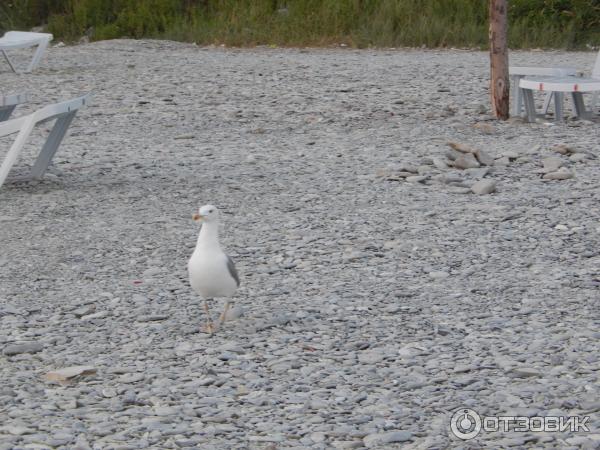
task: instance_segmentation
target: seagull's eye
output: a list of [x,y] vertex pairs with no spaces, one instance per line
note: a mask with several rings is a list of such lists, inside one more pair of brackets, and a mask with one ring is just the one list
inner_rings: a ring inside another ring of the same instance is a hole
[[209,210],[209,213],[212,213],[213,211],[214,210]]

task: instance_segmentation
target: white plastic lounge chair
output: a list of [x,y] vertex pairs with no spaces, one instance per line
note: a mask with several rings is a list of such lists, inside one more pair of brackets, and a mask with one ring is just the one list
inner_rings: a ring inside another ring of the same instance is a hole
[[[569,68],[547,68],[551,70],[541,69],[535,73],[528,73],[519,77],[515,95],[523,99],[527,94],[522,89],[522,85],[523,79],[534,81],[534,83],[525,82],[525,85],[530,86],[528,89],[533,90],[543,90],[541,89],[536,89],[534,85],[542,86],[547,93],[542,111],[542,117],[547,113],[550,100],[554,95],[555,105],[555,117],[557,121],[561,121],[563,117],[563,97],[565,92],[569,93],[578,92],[570,90],[573,88],[577,89],[584,85],[591,92],[596,91],[593,87],[593,83],[590,84],[589,80],[600,80],[600,52],[599,50],[590,78],[576,77],[577,73],[568,73],[573,69]],[[589,117],[585,109],[582,96],[578,94],[573,96],[574,105],[576,114],[581,117]],[[550,78],[554,78],[553,85],[560,79],[564,80],[566,84],[559,89],[552,91],[546,83]],[[593,110],[597,102],[598,96],[597,92],[593,93],[590,110]],[[537,115],[532,116],[527,111],[527,117],[530,121]],[[514,69],[536,69],[534,68],[520,68]],[[520,105],[517,114],[522,111]],[[580,89],[579,92],[587,92]]]
[[26,102],[28,98],[27,94],[21,93],[19,94],[15,94],[4,96],[0,96],[0,122],[7,120],[10,116],[17,105]]
[[89,102],[90,94],[86,95],[64,102],[47,106],[31,114],[0,123],[0,138],[17,133],[17,136],[0,167],[0,188],[5,181],[12,167],[15,163],[34,127],[38,124],[49,120],[57,119],[34,164],[29,175],[20,179],[40,179],[47,169],[78,109]]
[[3,37],[0,38],[0,50],[14,73],[18,72],[8,56],[6,50],[38,46],[25,72],[30,72],[38,66],[45,51],[49,43],[53,38],[53,34],[30,32],[10,31],[5,33]]
[[[600,78],[564,77],[537,77],[535,78],[523,78],[519,83],[519,87],[522,91],[526,110],[527,118],[528,122],[534,122],[537,116],[535,108],[533,90],[549,92],[553,92],[556,94],[571,93],[576,115],[581,118],[591,118],[591,111],[586,110],[582,93],[589,92],[600,92]],[[556,120],[561,122],[563,119],[562,102],[557,104],[557,108],[555,112]]]
[[[509,75],[513,85],[513,110],[512,114],[515,116],[519,116],[523,109],[523,99],[519,87],[519,83],[522,78],[526,76],[551,76],[555,77],[570,76],[574,76],[578,74],[577,68],[567,67],[537,67],[509,66]],[[545,115],[547,113],[550,103],[553,97],[553,93],[549,92],[546,96],[542,110]],[[555,104],[564,101],[560,95],[558,96],[554,96]]]

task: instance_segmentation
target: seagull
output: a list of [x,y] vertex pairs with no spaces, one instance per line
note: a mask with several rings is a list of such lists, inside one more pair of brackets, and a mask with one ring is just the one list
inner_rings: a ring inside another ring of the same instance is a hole
[[[218,235],[219,217],[219,210],[214,205],[204,205],[192,216],[193,220],[202,222],[201,228],[195,249],[188,263],[188,270],[190,283],[194,291],[204,299],[204,308],[206,315],[206,331],[211,334],[217,330],[224,323],[229,307],[229,299],[235,292],[241,283],[233,261],[221,248]],[[208,301],[216,297],[227,297],[225,308],[219,319],[217,327],[212,322],[208,307]]]

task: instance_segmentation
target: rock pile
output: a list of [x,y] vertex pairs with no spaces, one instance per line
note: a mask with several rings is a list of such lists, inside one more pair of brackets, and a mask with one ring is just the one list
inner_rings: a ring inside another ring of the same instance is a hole
[[[391,181],[405,181],[411,183],[431,184],[436,181],[452,187],[451,192],[458,193],[473,193],[479,195],[486,195],[496,192],[497,181],[483,178],[493,173],[494,168],[502,168],[514,163],[524,164],[531,162],[531,156],[539,154],[540,148],[538,145],[525,154],[510,150],[502,152],[497,156],[493,156],[485,151],[467,144],[452,141],[446,143],[451,148],[444,152],[444,157],[435,156],[423,158],[419,166],[403,164],[392,169],[380,169],[375,173],[379,177]],[[579,163],[596,157],[592,154],[579,152],[574,148],[561,143],[552,147],[548,150],[553,153],[558,153],[565,157],[553,156],[541,156],[541,163],[543,167],[534,171],[545,181],[556,180],[567,180],[575,177],[575,172],[566,166],[575,163]],[[485,134],[490,134],[489,128]]]

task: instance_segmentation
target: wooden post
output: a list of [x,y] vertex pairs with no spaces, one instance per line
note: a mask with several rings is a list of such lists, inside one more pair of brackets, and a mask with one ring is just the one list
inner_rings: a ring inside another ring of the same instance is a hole
[[509,118],[509,84],[507,34],[507,0],[489,0],[489,30],[490,52],[491,74],[490,89],[492,108],[493,112],[497,119],[506,120]]

